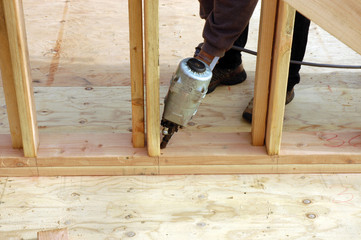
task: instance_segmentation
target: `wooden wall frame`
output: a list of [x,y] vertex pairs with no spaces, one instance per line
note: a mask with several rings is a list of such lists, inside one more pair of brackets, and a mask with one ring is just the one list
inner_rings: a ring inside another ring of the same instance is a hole
[[[131,74],[132,88],[133,134],[41,134],[38,139],[36,120],[28,60],[27,48],[21,0],[2,1],[0,8],[0,18],[1,44],[8,47],[1,48],[0,58],[10,122],[11,134],[0,135],[0,176],[104,175],[211,174],[259,173],[316,173],[361,172],[361,132],[346,132],[336,133],[338,138],[343,138],[344,145],[334,144],[328,133],[312,132],[282,132],[282,122],[284,111],[284,100],[294,14],[294,8],[298,9],[311,19],[315,18],[309,6],[316,8],[319,1],[306,1],[278,0],[262,1],[259,47],[262,51],[258,57],[256,74],[254,120],[251,133],[192,133],[180,132],[175,135],[171,146],[163,150],[159,148],[160,138],[159,89],[158,0],[144,1],[144,39],[142,33],[142,1],[129,1]],[[359,45],[357,41],[361,36],[360,26],[349,25],[351,29],[356,29],[347,39],[353,38],[347,43],[360,53]],[[327,0],[327,4],[337,4],[333,7],[343,7],[350,11],[360,12],[358,0],[347,1],[338,6],[336,1]],[[353,21],[360,15],[347,14],[351,16],[341,21]],[[333,18],[332,25],[338,35],[340,31]],[[145,63],[143,76],[143,52],[145,53]],[[145,77],[146,98],[144,98],[144,75]],[[144,99],[146,99],[146,118],[144,112]],[[144,118],[147,122],[146,133],[144,126]],[[341,34],[343,39],[348,34]]]
[[35,157],[37,154],[37,150],[39,142],[35,106],[33,98],[33,92],[31,74],[31,70],[29,65],[29,61],[26,36],[25,25],[21,0],[12,0],[6,1],[2,0],[0,5],[0,29],[2,32],[0,40],[1,47],[0,58],[0,63],[2,71],[4,89],[8,110],[11,134],[14,148],[23,148],[25,157]]

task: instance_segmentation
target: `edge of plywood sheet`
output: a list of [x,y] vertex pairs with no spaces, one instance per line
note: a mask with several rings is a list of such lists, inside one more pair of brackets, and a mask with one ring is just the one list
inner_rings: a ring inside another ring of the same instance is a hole
[[335,0],[309,0],[305,1],[295,0],[283,0],[292,6],[298,11],[314,22],[354,50],[361,54],[361,46],[360,42],[361,36],[360,20],[361,8],[361,0],[349,0],[345,1]]

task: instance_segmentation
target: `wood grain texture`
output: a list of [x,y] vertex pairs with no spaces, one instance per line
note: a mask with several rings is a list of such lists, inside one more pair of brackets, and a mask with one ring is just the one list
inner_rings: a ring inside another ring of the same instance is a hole
[[[65,3],[52,0],[30,0],[25,2],[29,39],[33,67],[32,72],[37,76],[35,84],[40,85],[46,82],[49,65],[46,59],[54,55],[52,51],[60,25],[66,24],[58,69],[53,86],[72,86],[68,87],[35,88],[35,92],[40,130],[44,137],[59,146],[40,147],[41,154],[36,158],[23,158],[19,150],[11,149],[10,135],[0,138],[1,172],[5,176],[37,176],[41,173],[50,175],[103,174],[119,175],[123,174],[186,173],[214,173],[257,172],[320,172],[325,171],[346,172],[357,171],[360,160],[357,145],[357,136],[360,129],[359,119],[360,103],[360,72],[324,69],[302,68],[301,82],[296,89],[296,98],[286,108],[284,129],[288,131],[301,131],[301,133],[284,133],[280,155],[269,158],[263,148],[248,148],[251,141],[250,134],[228,136],[214,133],[250,132],[250,125],[241,120],[241,114],[253,94],[254,58],[244,54],[243,60],[249,77],[245,83],[235,86],[220,86],[202,102],[197,115],[185,129],[175,135],[171,147],[158,158],[149,159],[146,150],[133,151],[130,134],[131,120],[130,84],[126,64],[119,63],[119,56],[128,56],[127,15],[125,5],[127,1],[108,1],[96,2],[88,0],[71,2],[66,19],[61,19]],[[163,84],[169,82],[169,76],[182,56],[193,54],[193,47],[183,47],[197,44],[195,30],[199,20],[197,6],[191,8],[182,2],[168,2],[160,3],[161,19],[161,43],[161,68],[163,66]],[[307,60],[332,63],[359,62],[360,58],[317,26],[311,24],[310,41],[306,56]],[[6,118],[6,109],[2,103],[0,109],[0,133],[8,133],[8,124]],[[100,148],[98,146],[112,133],[127,133],[125,137],[109,137],[115,144]],[[250,30],[249,48],[255,49],[257,25]],[[71,135],[69,143],[78,142],[72,147],[56,138],[59,133]],[[165,96],[168,85],[160,88],[161,96]],[[337,131],[350,131],[347,136]],[[276,169],[273,164],[284,165]],[[87,137],[75,136],[90,133]],[[47,26],[46,35],[41,31]],[[113,22],[125,22],[119,26]],[[355,146],[346,146],[349,141]],[[319,164],[328,164],[323,169]],[[344,143],[340,148],[332,147]],[[230,152],[227,156],[227,145]],[[200,140],[197,145],[194,140]],[[188,153],[189,145],[192,151]]]
[[360,152],[361,154],[361,131],[353,132],[285,132],[280,154],[276,156],[269,156],[263,147],[259,146],[249,146],[251,135],[248,133],[229,134],[213,133],[189,133],[185,134],[179,133],[175,137],[177,140],[170,143],[169,148],[163,149],[160,159],[160,166],[184,166],[195,165],[194,170],[200,165],[230,165],[257,165],[269,165],[273,164],[277,166],[284,164],[310,164],[357,164],[361,163]]
[[[131,116],[130,87],[122,86],[96,87],[91,88],[77,87],[35,87],[35,97],[39,127],[41,133],[112,133],[129,133],[131,129]],[[358,120],[361,109],[361,81],[360,83],[361,72],[352,72],[337,71],[323,74],[303,73],[301,82],[296,88],[294,100],[285,107],[284,131],[356,131],[361,129],[360,123]],[[250,132],[251,126],[241,118],[242,111],[247,105],[253,92],[253,74],[249,72],[247,82],[232,87],[220,86],[215,93],[207,95],[198,110],[197,114],[183,131],[188,132],[220,132],[224,133],[239,132]],[[5,108],[0,104],[0,133],[6,134],[10,132]],[[163,96],[167,93],[168,87],[162,86],[159,93]],[[0,95],[0,102],[4,102],[3,95]]]
[[289,66],[293,33],[293,29],[295,16],[295,10],[286,3],[280,0],[278,8],[274,44],[271,73],[269,102],[268,111],[266,133],[266,146],[268,154],[273,155],[279,154],[281,142],[285,104],[287,83],[288,79]]
[[69,240],[68,236],[68,232],[67,228],[63,228],[63,229],[50,230],[38,232],[37,235],[38,236],[38,240]]
[[295,174],[330,173],[361,173],[361,165],[359,164],[354,165],[344,164],[289,164],[275,165],[271,164],[271,165],[204,165],[182,166],[160,166],[159,171],[160,175],[173,175],[196,174],[212,174],[216,175],[223,174]]
[[257,174],[247,175],[162,176],[108,177],[54,177],[32,178],[0,178],[0,188],[2,192],[0,211],[7,217],[0,219],[1,228],[0,239],[36,239],[37,232],[49,229],[68,228],[70,238],[83,240],[116,239],[172,239],[176,240],[191,239],[321,239],[336,240],[344,238],[352,240],[357,240],[361,234],[359,212],[361,205],[361,182],[359,174],[331,174],[315,175],[311,174],[263,175]]
[[267,112],[268,108],[269,86],[272,59],[273,45],[274,33],[276,22],[276,16],[278,1],[262,1],[260,23],[259,28],[258,51],[256,67],[254,91],[254,95],[252,119],[252,144],[256,146],[261,146],[265,144],[266,124]]
[[[56,132],[69,133],[80,132],[84,133],[88,132],[121,133],[128,133],[132,131],[131,91],[130,87],[121,86],[119,87],[51,87],[52,88],[43,87],[35,88],[35,96],[37,111],[39,128],[41,132]],[[129,142],[133,141],[129,138]]]
[[361,54],[361,46],[360,42],[361,36],[361,29],[360,25],[361,19],[361,0],[355,0],[339,1],[335,0],[332,1],[328,0],[309,0],[305,1],[293,0],[286,0],[284,1],[291,5],[308,18],[336,37],[355,51]]
[[10,168],[0,168],[0,176],[3,177],[3,176],[10,177],[38,177],[39,175],[38,168],[36,167],[15,167]]
[[143,148],[133,148],[130,140],[131,138],[131,133],[117,134],[99,134],[92,134],[69,134],[54,136],[54,134],[41,134],[40,138],[43,142],[40,146],[39,151],[39,155],[37,158],[37,163],[39,167],[50,167],[54,166],[63,167],[67,167],[82,166],[86,167],[107,166],[156,166],[158,162],[157,158],[147,156],[147,151]]
[[[64,33],[60,51],[59,66],[54,76],[53,87],[82,86],[130,86],[128,9],[127,4],[129,0],[105,0],[98,2],[92,0],[74,1],[68,4],[69,8],[65,20],[63,16],[65,2],[60,2],[56,0],[27,0],[23,2],[31,63],[34,86],[46,86],[51,60],[55,54],[55,45],[60,28],[64,24]],[[161,85],[169,86],[169,81],[180,60],[186,56],[192,56],[194,49],[202,39],[202,30],[204,22],[199,16],[199,1],[186,1],[188,2],[160,0],[159,8],[160,74]],[[315,24],[311,24],[309,38],[305,60],[309,61],[333,63],[360,62],[361,56],[339,41]],[[248,37],[247,48],[257,50],[257,45],[261,0],[250,21],[250,29]],[[247,54],[242,54],[244,66],[248,74],[254,74],[256,62],[256,58]],[[333,69],[327,69],[303,67],[301,73],[314,73],[314,77],[321,73],[331,73]],[[247,104],[252,96],[251,91],[245,100]],[[307,79],[302,76],[301,85]],[[240,85],[245,85],[252,77]],[[218,94],[218,88],[212,95]],[[349,69],[347,72],[356,72]],[[46,33],[42,30],[46,28]]]
[[12,139],[12,146],[15,148],[22,148],[22,139],[20,121],[15,86],[14,76],[10,50],[9,41],[5,19],[5,15],[3,7],[3,3],[1,0],[0,5],[0,46],[1,44],[0,53],[0,66],[5,99],[7,108],[7,113],[10,131]]
[[143,33],[142,22],[143,18],[142,7],[142,0],[128,0],[129,28],[130,56],[132,99],[132,141],[134,147],[144,147],[145,141],[144,112],[144,92],[143,59]]
[[159,92],[159,23],[158,10],[159,0],[146,0],[144,3],[144,19],[145,51],[145,68],[146,90],[146,105],[147,147],[149,156],[159,156],[160,152],[160,115]]
[[62,175],[66,176],[103,175],[147,175],[170,174],[225,174],[248,173],[346,173],[361,172],[361,132],[285,132],[280,154],[275,156],[269,156],[263,146],[250,146],[251,133],[195,133],[179,132],[172,143],[162,151],[160,157],[149,157],[145,148],[132,148],[131,140],[131,133],[119,134],[40,134],[41,143],[37,158],[25,158],[18,152],[11,148],[11,144],[2,144],[10,139],[9,135],[1,135],[0,176],[55,176]]
[[38,168],[39,176],[126,176],[131,175],[129,176],[140,175],[159,175],[159,171],[157,166],[97,166],[95,167],[44,167]]
[[[129,86],[95,87],[35,87],[35,98],[38,123],[40,132],[49,132],[53,133],[60,132],[65,133],[84,132],[105,132],[126,133],[130,132],[132,128],[131,96],[131,90]],[[184,131],[201,132],[246,132],[250,131],[251,125],[240,119],[241,110],[246,106],[248,101],[251,96],[253,85],[253,73],[249,73],[248,76],[249,81],[241,85],[233,86],[229,88],[225,87],[220,87],[215,94],[207,96],[198,110],[198,114],[193,119]],[[6,115],[6,108],[0,105],[0,133],[9,133],[9,127]],[[168,86],[160,86],[160,94],[164,97],[168,90]],[[4,101],[3,95],[0,95],[0,102]],[[161,111],[163,111],[163,99],[161,101]]]
[[12,0],[10,1],[2,1],[6,21],[6,25],[8,33],[10,51],[11,55],[11,61],[13,68],[15,86],[18,108],[23,144],[24,155],[27,157],[36,157],[38,144],[39,144],[36,118],[35,105],[33,98],[33,92],[27,45],[25,25],[21,0]]

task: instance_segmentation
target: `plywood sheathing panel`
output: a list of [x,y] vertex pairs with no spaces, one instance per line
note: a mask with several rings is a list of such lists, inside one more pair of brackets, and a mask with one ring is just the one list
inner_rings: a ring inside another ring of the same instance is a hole
[[35,239],[37,231],[60,228],[68,228],[70,239],[85,239],[89,240],[134,238],[147,239],[222,239],[226,238],[301,239],[323,239],[336,240],[344,238],[356,240],[361,236],[359,211],[361,204],[361,177],[355,174],[321,175],[304,174],[294,175],[254,175],[239,175],[165,176],[103,177],[54,177],[32,178],[0,178],[0,189],[2,193],[0,208],[5,218],[0,219],[1,228],[0,239]]

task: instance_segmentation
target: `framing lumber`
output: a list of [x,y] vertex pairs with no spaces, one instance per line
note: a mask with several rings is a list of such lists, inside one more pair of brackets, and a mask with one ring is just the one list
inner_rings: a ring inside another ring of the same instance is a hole
[[68,232],[67,228],[63,228],[63,229],[50,230],[38,232],[37,234],[38,240],[68,240]]
[[263,146],[250,146],[251,133],[195,133],[179,132],[167,148],[162,151],[160,157],[149,157],[145,148],[133,148],[130,141],[132,133],[118,134],[40,134],[41,144],[40,144],[37,158],[24,158],[19,150],[11,148],[9,143],[10,135],[0,135],[1,154],[0,159],[0,176],[45,176],[124,175],[192,174],[225,174],[248,173],[352,173],[361,172],[361,131],[355,132],[340,132],[336,134],[332,132],[285,132],[282,143],[282,149],[279,155],[269,156]]
[[22,0],[12,0],[6,1],[4,0],[0,2],[3,6],[10,50],[11,56],[11,61],[14,77],[15,88],[18,107],[18,111],[20,122],[24,154],[25,157],[35,157],[37,154],[38,142],[39,144],[35,107],[33,96],[32,82],[31,77],[27,44],[25,27],[22,4]]
[[[80,12],[94,12],[84,10],[89,3],[85,1],[72,6],[65,21],[70,24],[64,37],[63,59],[59,60],[59,67],[56,81],[48,88],[37,87],[35,92],[37,102],[41,143],[36,157],[24,157],[22,151],[12,148],[10,134],[0,135],[0,176],[115,175],[201,174],[266,173],[307,173],[338,172],[361,172],[360,133],[357,114],[358,110],[359,74],[338,72],[331,75],[329,71],[323,75],[312,72],[304,77],[302,83],[297,90],[298,96],[292,104],[287,106],[294,113],[286,114],[287,121],[292,127],[285,129],[302,131],[297,133],[283,132],[280,155],[269,156],[263,146],[251,146],[251,133],[237,133],[250,130],[250,126],[240,119],[240,113],[251,97],[253,86],[253,71],[249,71],[249,80],[241,86],[224,86],[219,88],[215,94],[207,97],[189,127],[176,134],[167,148],[150,158],[148,152],[159,149],[159,89],[162,96],[166,94],[165,82],[169,78],[164,76],[164,84],[160,88],[156,80],[159,76],[158,60],[157,44],[158,38],[152,29],[158,25],[152,23],[153,19],[147,12],[149,28],[147,46],[147,63],[153,64],[148,70],[148,75],[158,76],[147,80],[150,99],[148,108],[152,115],[153,127],[149,127],[153,134],[148,142],[148,148],[134,148],[130,131],[131,114],[129,101],[131,97],[130,84],[127,71],[124,75],[101,75],[96,70],[128,69],[128,60],[126,56],[121,64],[109,64],[109,58],[102,62],[104,55],[98,54],[107,47],[108,43],[102,44],[103,49],[97,49],[93,52],[84,51],[92,46],[95,42],[90,42],[76,53],[70,54],[76,47],[86,42],[87,38],[79,38],[84,32],[75,30],[87,20],[78,21]],[[45,83],[49,64],[42,60],[51,58],[53,45],[49,43],[48,34],[39,33],[45,16],[34,18],[29,17],[28,21],[33,23],[33,34],[29,33],[35,41],[32,56],[35,64],[33,71],[37,75],[35,83],[39,86]],[[164,55],[171,55],[161,65],[167,69],[168,75],[174,66],[164,64],[184,55],[185,51],[171,51],[165,46]],[[174,22],[169,31],[183,44],[189,43],[191,34],[187,36]],[[93,63],[76,61],[72,63],[72,57],[83,50],[84,55],[78,54],[77,59],[100,58]],[[320,111],[317,116],[306,117],[331,99],[336,99]],[[0,123],[2,133],[8,133],[6,120]],[[52,16],[55,30],[59,27],[58,15]],[[128,51],[127,39],[123,39],[121,49]],[[342,131],[349,129],[356,131],[347,133],[329,132],[336,129]],[[114,11],[113,15],[123,15],[127,18],[125,12],[129,9],[122,9],[124,14]],[[189,21],[199,19],[195,14],[189,14]],[[28,15],[34,14],[34,8],[26,7]],[[327,41],[318,46],[327,49],[329,45]],[[112,53],[121,45],[114,44],[113,49],[107,49]],[[1,108],[2,119],[6,119],[5,108]],[[167,11],[168,4],[161,4],[161,10]],[[179,15],[172,20],[177,21],[185,19]],[[77,68],[84,68],[81,74],[76,73]],[[325,121],[320,120],[324,116],[332,119]],[[128,37],[118,31],[117,36]],[[304,107],[313,100],[312,107]],[[103,13],[98,4],[93,6]],[[337,80],[338,86],[332,85],[333,80]],[[117,44],[119,39],[115,37],[112,41]],[[93,19],[97,12],[87,18]],[[189,27],[190,22],[181,22]],[[153,4],[147,0],[148,8]],[[115,107],[114,102],[123,103]],[[342,114],[350,113],[346,119]],[[40,4],[30,1],[33,6]],[[41,5],[41,10],[49,7]],[[116,82],[117,87],[109,87]],[[160,25],[165,28],[168,22]],[[40,44],[36,47],[37,42],[48,42]],[[44,50],[47,56],[41,57]],[[127,25],[121,31],[127,31]],[[317,96],[317,103],[312,96]],[[306,133],[307,130],[318,131]]]
[[259,26],[258,54],[256,67],[254,91],[253,113],[252,124],[252,144],[256,146],[260,146],[264,145],[265,139],[267,111],[268,107],[269,85],[269,77],[271,69],[274,32],[275,26],[277,7],[278,1],[262,1],[261,10],[261,16]]
[[361,46],[360,42],[361,36],[361,30],[360,26],[361,16],[361,1],[359,0],[336,1],[322,0],[309,0],[305,1],[297,0],[284,0],[289,4],[321,27],[360,54],[361,54]]
[[145,141],[144,116],[144,92],[143,59],[143,48],[142,9],[142,0],[128,0],[129,16],[129,31],[130,53],[131,82],[132,104],[132,141],[134,147],[144,147]]
[[144,3],[144,11],[145,53],[145,68],[146,90],[146,108],[147,144],[149,156],[160,156],[160,110],[159,87],[159,21],[158,10],[159,0],[146,0]]
[[5,19],[5,15],[3,6],[3,2],[1,0],[0,7],[0,47],[0,66],[2,78],[4,92],[7,109],[8,119],[11,136],[12,140],[12,144],[13,148],[22,148],[22,141],[20,121],[17,101],[13,69],[10,50],[9,41]]
[[291,51],[295,13],[295,9],[283,1],[281,0],[278,7],[277,19],[274,43],[274,47],[272,61],[272,66],[270,84],[270,92],[268,112],[266,134],[266,146],[268,154],[273,155],[279,154],[280,150],[284,115],[287,84]]

